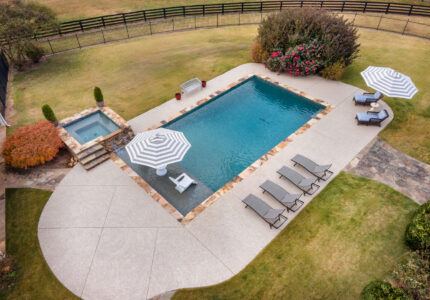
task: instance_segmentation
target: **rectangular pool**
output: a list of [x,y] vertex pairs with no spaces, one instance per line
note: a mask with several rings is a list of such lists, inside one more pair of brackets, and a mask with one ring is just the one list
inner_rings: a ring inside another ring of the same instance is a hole
[[325,107],[320,104],[298,95],[259,77],[253,76],[242,83],[223,93],[201,106],[174,120],[162,127],[183,132],[192,146],[183,160],[179,164],[212,189],[216,191],[302,126]]
[[87,115],[64,126],[64,129],[74,138],[81,144],[84,144],[100,136],[105,136],[121,128],[112,121],[112,120],[99,110]]

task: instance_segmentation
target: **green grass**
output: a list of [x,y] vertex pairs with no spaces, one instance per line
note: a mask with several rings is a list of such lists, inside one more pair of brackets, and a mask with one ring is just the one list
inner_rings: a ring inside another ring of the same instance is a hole
[[[176,6],[202,4],[224,3],[233,2],[251,2],[255,0],[88,0],[84,1],[78,0],[36,0],[36,1],[49,7],[54,10],[61,21],[67,20],[99,16],[102,15],[126,12],[148,9]],[[382,0],[385,2],[392,2],[413,4],[424,5],[428,5],[428,2],[424,2],[420,0]]]
[[361,44],[359,56],[352,65],[348,67],[342,81],[364,89],[369,90],[361,76],[360,72],[370,65],[390,67],[411,77],[419,91],[412,100],[383,97],[393,110],[395,118],[383,131],[380,136],[391,145],[401,151],[429,164],[430,162],[430,80],[430,72],[425,66],[430,66],[430,42],[425,40],[380,32],[360,30],[360,40]]
[[17,265],[17,280],[13,289],[8,294],[4,291],[0,292],[0,299],[78,299],[62,285],[55,277],[47,265],[40,249],[37,234],[37,227],[40,215],[45,204],[49,198],[52,192],[34,189],[6,189],[6,239],[7,253],[12,255]]
[[[256,26],[234,27],[162,34],[61,54],[49,57],[45,63],[30,71],[16,74],[11,91],[13,95],[17,113],[13,123],[19,126],[42,120],[41,106],[46,103],[51,106],[60,120],[95,104],[92,94],[93,86],[100,86],[104,94],[106,105],[110,106],[126,119],[134,117],[172,98],[181,83],[190,78],[210,79],[236,66],[250,61],[249,48],[256,34]],[[370,65],[391,67],[410,76],[420,91],[412,100],[385,98],[393,109],[395,114],[395,119],[381,134],[382,138],[398,149],[426,163],[430,163],[430,88],[430,73],[426,68],[430,63],[430,44],[427,40],[381,32],[360,29],[360,55],[352,65],[348,67],[342,81],[368,90],[359,73]]]
[[384,185],[368,179],[342,172],[243,270],[231,279],[218,285],[202,288],[181,290],[174,295],[173,300],[186,299],[308,299],[356,299],[364,286],[371,280],[384,278],[408,249],[404,243],[404,231],[407,224],[418,205],[405,196]]

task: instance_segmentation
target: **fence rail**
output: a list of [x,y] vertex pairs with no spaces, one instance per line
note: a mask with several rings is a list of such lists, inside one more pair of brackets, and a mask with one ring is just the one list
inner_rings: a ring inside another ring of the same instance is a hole
[[430,17],[430,6],[408,4],[385,2],[351,1],[315,1],[311,0],[301,1],[291,0],[293,1],[271,1],[249,2],[224,3],[181,6],[154,9],[115,14],[64,22],[57,27],[43,30],[37,33],[35,37],[37,39],[67,34],[89,31],[96,29],[120,25],[125,25],[140,22],[144,22],[177,17],[203,16],[212,15],[221,15],[235,13],[259,13],[280,11],[291,8],[315,8],[332,11],[345,12],[364,12],[391,14],[398,14],[412,16],[419,16]]

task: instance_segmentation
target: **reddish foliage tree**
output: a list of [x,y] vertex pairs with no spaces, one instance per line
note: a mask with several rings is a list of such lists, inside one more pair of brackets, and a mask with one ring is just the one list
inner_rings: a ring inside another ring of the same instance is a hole
[[57,128],[54,125],[47,121],[42,121],[33,125],[27,126],[23,126],[7,137],[2,151],[2,155],[6,164],[12,167],[26,169],[29,167],[35,166],[46,163],[54,158],[63,144],[59,136]]

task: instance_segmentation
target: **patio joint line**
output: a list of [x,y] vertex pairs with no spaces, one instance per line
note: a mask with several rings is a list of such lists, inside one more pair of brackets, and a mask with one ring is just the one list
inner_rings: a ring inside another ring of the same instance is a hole
[[157,243],[159,230],[157,227],[156,231],[156,235],[154,243],[153,255],[152,256],[151,265],[148,278],[148,284],[146,294],[146,299],[148,299],[148,295],[150,287],[151,281],[152,272],[153,266],[156,250]]
[[234,272],[214,253],[201,241],[200,240],[197,236],[194,235],[192,231],[185,227],[184,228],[203,246],[203,247],[217,260],[229,270],[232,274],[233,275],[237,274]]
[[100,242],[104,230],[104,226],[105,224],[111,208],[111,206],[117,190],[116,186],[115,189],[114,189],[110,200],[109,207],[107,211],[103,225],[103,226],[101,229],[100,233],[95,250],[92,257],[91,261],[82,289],[81,293],[79,296],[82,298],[83,295],[85,290],[89,275],[91,271],[93,265],[94,259],[96,255]]

